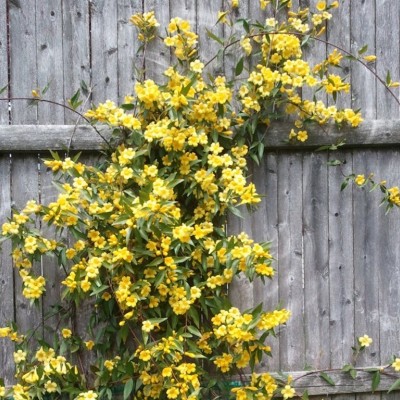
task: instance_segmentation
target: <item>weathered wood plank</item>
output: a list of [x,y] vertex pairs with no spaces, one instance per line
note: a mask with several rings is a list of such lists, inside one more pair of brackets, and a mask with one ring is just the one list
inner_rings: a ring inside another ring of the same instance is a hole
[[279,296],[282,306],[290,310],[292,315],[286,327],[280,330],[280,366],[282,370],[290,370],[301,369],[305,364],[304,307],[304,269],[302,227],[302,215],[300,211],[302,207],[302,154],[298,153],[287,154],[283,153],[278,156],[278,211],[279,245],[278,257],[279,267]]
[[[340,2],[339,8],[331,10],[332,18],[327,24],[327,30],[326,39],[328,42],[338,46],[346,50],[350,50],[351,46],[350,34],[351,30],[350,8],[350,2],[343,1],[345,2]],[[347,93],[339,95],[336,104],[332,99],[329,103],[334,104],[339,108],[349,108],[351,105],[351,95]],[[349,83],[352,76],[349,76],[350,70],[350,61],[343,59],[340,64],[343,68],[342,75],[347,76]],[[334,51],[335,47],[327,44],[326,49],[327,55]],[[331,72],[336,74],[339,72],[334,70]]]
[[303,228],[304,290],[305,304],[304,308],[306,348],[306,364],[316,368],[326,368],[330,366],[330,353],[328,344],[330,336],[329,315],[329,260],[328,237],[328,195],[327,154],[315,153],[303,157],[303,180],[302,184],[303,190]]
[[[12,205],[21,210],[25,205],[27,201],[33,199],[38,201],[39,199],[38,157],[34,155],[26,155],[13,158],[11,168],[11,185]],[[21,332],[24,334],[29,330],[41,325],[42,319],[41,301],[39,306],[32,306],[29,300],[22,295],[22,282],[17,270],[14,270],[15,282],[14,291],[15,289],[15,320]],[[32,268],[33,274],[38,275],[42,273],[40,263],[35,263]],[[41,333],[41,329],[38,329],[37,333]]]
[[[62,0],[63,30],[63,56],[64,64],[63,68],[64,76],[64,93],[65,99],[70,99],[73,95],[80,87],[82,80],[89,86],[91,85],[90,36],[89,27],[89,0],[83,0],[79,2],[72,0]],[[65,112],[65,121],[69,124],[75,124],[78,119],[76,114]]]
[[351,362],[352,354],[351,348],[354,344],[354,286],[353,263],[353,233],[352,188],[348,187],[345,191],[339,191],[343,180],[343,174],[347,175],[353,173],[352,156],[351,150],[346,152],[333,152],[329,155],[329,159],[337,159],[343,162],[343,166],[329,168],[328,184],[329,192],[329,236],[328,240],[329,246],[329,278],[330,282],[329,289],[330,315],[330,339],[329,346],[331,367],[339,368],[346,364]]
[[118,56],[117,22],[118,14],[117,2],[113,0],[94,0],[90,2],[91,11],[90,15],[91,19],[91,55],[92,59],[91,63],[92,81],[92,85],[94,89],[92,96],[93,103],[103,102],[107,99],[117,102],[118,94],[118,70],[117,66]]
[[[224,30],[222,24],[216,24],[218,17],[218,11],[222,10],[223,6],[223,0],[203,0],[198,1],[197,16],[197,22],[199,38],[199,58],[205,63],[215,56],[220,48],[219,44],[208,36],[206,29],[208,29],[218,37],[223,38]],[[213,76],[223,73],[223,65],[221,60],[216,59],[206,67],[205,72],[209,73]]]
[[[374,343],[359,355],[358,365],[380,364],[379,343],[380,324],[379,317],[379,269],[381,263],[377,249],[378,246],[386,246],[380,239],[381,230],[383,226],[384,210],[378,207],[379,201],[379,192],[370,193],[366,190],[353,186],[353,225],[354,255],[353,266],[354,270],[355,310],[355,339],[365,334],[371,337]],[[367,176],[370,172],[378,170],[378,159],[376,151],[353,151],[353,168],[355,173],[363,173]]]
[[[400,59],[400,49],[399,45],[400,25],[399,17],[400,13],[400,1],[385,1],[376,3],[376,40],[377,46],[376,50],[378,59],[376,65],[376,70],[379,76],[386,77],[388,71],[390,71],[392,76],[392,80],[399,81]],[[400,119],[400,110],[399,106],[382,84],[377,84],[377,118]],[[399,89],[394,89],[397,98],[399,98]],[[372,81],[372,76],[368,78]]]
[[[1,305],[0,310],[0,327],[7,326],[14,315],[14,286],[12,261],[10,255],[12,250],[10,241],[6,241],[1,244],[0,259],[0,301]],[[11,185],[10,162],[10,155],[0,155],[0,227],[11,215]],[[0,348],[0,362],[1,368],[0,377],[4,379],[7,385],[13,381],[14,371],[14,366],[13,357],[14,345],[7,339],[1,339]]]
[[[37,66],[38,82],[38,86],[42,91],[47,85],[48,87],[44,97],[62,104],[64,103],[64,82],[63,59],[63,46],[61,44],[63,39],[62,34],[62,0],[58,0],[50,2],[36,2]],[[60,124],[64,123],[64,110],[62,107],[48,103],[42,102],[38,104],[38,123],[56,124]]]
[[[0,89],[1,89],[8,84],[8,58],[7,17],[7,0],[0,0],[0,61],[1,59],[0,68]],[[8,124],[9,120],[8,105],[6,101],[0,101],[0,124]],[[8,89],[2,93],[0,97],[7,98],[9,93],[8,94]]]
[[[163,80],[163,74],[170,64],[170,49],[163,43],[162,39],[156,38],[147,46],[145,57],[145,75],[146,79],[152,79],[158,83]],[[168,26],[170,18],[175,16],[170,16],[169,9],[169,0],[146,0],[144,3],[144,12],[155,11],[156,18],[160,25],[159,30],[159,34],[162,38],[166,37],[164,28]]]
[[[46,291],[43,297],[42,303],[43,311],[43,316],[45,319],[46,330],[44,332],[44,338],[50,343],[54,336],[54,334],[59,322],[59,315],[55,314],[55,310],[51,307],[60,303],[62,288],[61,282],[65,277],[55,257],[43,256],[41,263],[41,268],[46,279]],[[54,178],[54,174],[44,166],[43,161],[40,161],[40,203],[47,206],[51,202],[55,201],[59,192],[52,183]],[[54,239],[55,235],[55,228],[47,226],[47,223],[42,223],[40,229],[44,237],[50,239]],[[54,316],[49,317],[50,314]]]
[[[32,23],[32,16],[35,16],[35,2],[9,2],[10,46],[11,93],[13,97],[22,97],[31,96],[31,90],[37,88],[37,66],[36,43],[36,30],[35,23]],[[37,106],[28,107],[27,101],[12,101],[11,116],[12,123],[18,123],[33,124],[37,123]]]
[[[279,246],[278,223],[278,204],[277,187],[278,183],[277,176],[277,162],[278,156],[274,153],[268,153],[261,162],[259,167],[253,164],[249,172],[252,179],[257,188],[258,192],[263,198],[257,210],[251,214],[251,237],[258,241],[271,241],[271,255],[277,259]],[[275,260],[272,265],[277,272],[271,281],[267,279],[265,285],[260,280],[256,280],[253,284],[254,298],[254,305],[263,304],[265,310],[274,310],[279,303],[279,263]],[[267,358],[262,361],[260,366],[260,370],[279,370],[279,340],[272,338],[268,343],[272,348],[272,358]]]
[[[400,120],[372,120],[364,122],[358,129],[347,129],[339,130],[333,126],[325,127],[326,131],[322,131],[319,127],[307,127],[310,138],[306,143],[287,144],[284,141],[291,128],[291,124],[283,123],[274,125],[269,129],[265,139],[267,151],[279,150],[306,151],[325,145],[329,145],[345,139],[346,141],[344,148],[380,147],[400,145]],[[0,125],[0,151],[32,151],[54,149],[67,149],[72,136],[71,149],[78,150],[96,150],[102,148],[104,142],[92,127],[88,125],[71,126],[65,125],[20,125],[10,126]],[[106,127],[97,127],[99,131],[105,138],[109,138],[110,132]]]
[[134,14],[143,12],[142,2],[138,1],[124,0],[119,0],[118,2],[118,98],[121,103],[124,100],[124,96],[133,93],[134,84],[137,78],[137,72],[136,70],[141,68],[143,63],[143,59],[142,55],[137,53],[140,45],[137,35],[137,30],[129,22],[130,17]]
[[[351,0],[351,52],[357,55],[358,51],[365,45],[368,45],[368,54],[374,54],[375,50],[375,42],[376,40],[374,27],[376,23],[375,1]],[[362,65],[357,62],[353,62],[351,66],[352,102],[351,106],[355,108],[361,108],[365,118],[372,119],[377,118],[376,109],[377,105],[376,100],[376,81],[372,73],[365,69]]]

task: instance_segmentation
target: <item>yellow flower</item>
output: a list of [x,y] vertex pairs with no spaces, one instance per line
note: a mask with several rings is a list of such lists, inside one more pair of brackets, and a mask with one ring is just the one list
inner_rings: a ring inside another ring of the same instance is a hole
[[375,62],[377,58],[375,55],[368,55],[363,57],[365,61],[370,62]]
[[115,362],[111,360],[107,360],[104,362],[104,366],[108,371],[112,371],[114,367],[115,363]]
[[366,180],[364,175],[357,175],[355,179],[355,183],[360,186],[364,184]]
[[233,8],[237,8],[239,5],[239,0],[231,0],[232,9]]
[[199,73],[201,73],[204,67],[204,65],[200,60],[196,60],[190,63],[190,67],[191,71]]
[[18,351],[14,353],[14,360],[16,364],[20,363],[26,360],[26,352],[22,351],[23,350],[18,350]]
[[176,399],[179,395],[180,392],[179,391],[176,387],[172,387],[167,390],[167,395],[168,399]]
[[281,391],[281,395],[282,394],[284,399],[293,398],[295,394],[295,391],[290,385],[286,385]]
[[147,320],[142,323],[142,330],[146,332],[149,332],[154,329],[155,325],[150,322],[150,321]]
[[92,340],[88,340],[90,341],[86,341],[84,342],[86,347],[88,350],[92,350],[95,344]]
[[400,371],[400,358],[396,358],[394,362],[390,365],[396,370],[394,371]]
[[5,387],[0,385],[0,397],[4,397],[5,395],[5,391],[6,393]]
[[317,10],[322,11],[324,11],[326,8],[326,2],[324,1],[319,1],[316,5]]
[[338,8],[339,6],[339,2],[338,1],[334,1],[330,6],[330,8]]
[[72,333],[70,329],[65,328],[61,331],[63,338],[65,338],[66,339],[71,337],[72,335]]
[[363,347],[369,347],[370,345],[373,341],[368,335],[365,335],[360,337],[359,336],[358,340],[362,348]]
[[297,135],[297,139],[302,142],[305,142],[308,138],[308,136],[307,131],[299,131]]
[[50,393],[56,392],[58,387],[56,383],[50,380],[46,382],[45,385],[44,385],[47,392]]

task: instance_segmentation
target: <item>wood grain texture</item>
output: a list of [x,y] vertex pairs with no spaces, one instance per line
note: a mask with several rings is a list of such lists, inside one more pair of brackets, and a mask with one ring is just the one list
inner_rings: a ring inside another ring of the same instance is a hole
[[[357,55],[358,51],[365,45],[369,46],[367,54],[375,54],[376,49],[375,46],[376,41],[375,32],[373,28],[376,24],[376,19],[375,0],[366,1],[362,0],[351,0],[351,52]],[[356,62],[352,62],[351,68],[352,100],[351,106],[355,108],[361,108],[365,118],[371,119],[378,118],[376,113],[377,105],[376,101],[377,85],[373,75],[363,66]]]
[[[197,22],[199,38],[199,56],[202,62],[206,63],[213,57],[215,56],[220,48],[219,44],[208,36],[206,29],[208,29],[215,35],[220,38],[223,38],[224,32],[223,24],[216,24],[218,17],[218,11],[223,10],[223,0],[198,0],[197,17]],[[223,64],[220,59],[216,59],[207,67],[207,71],[211,76],[215,76],[223,72]]]
[[302,154],[298,153],[286,154],[279,154],[278,163],[278,211],[279,245],[278,259],[279,265],[279,298],[282,306],[290,310],[292,315],[286,327],[282,328],[280,334],[280,367],[284,370],[293,370],[305,368],[305,350],[304,299],[304,270],[302,224],[302,213],[298,211],[302,209]]
[[[380,290],[379,283],[379,274],[380,262],[378,248],[384,222],[384,210],[378,207],[379,201],[379,193],[375,192],[370,193],[365,189],[353,187],[353,227],[354,255],[353,266],[354,270],[355,310],[355,339],[366,334],[372,338],[374,343],[359,355],[358,364],[362,366],[380,363],[379,345],[380,341],[380,323],[379,294]],[[356,173],[363,173],[367,174],[371,171],[378,171],[378,155],[370,150],[353,152],[353,167]]]
[[[63,62],[62,1],[58,0],[48,2],[36,1],[36,45],[37,61],[38,87],[42,90],[48,87],[44,97],[60,103],[64,103],[64,79]],[[64,109],[59,106],[43,102],[38,104],[38,123],[57,124],[64,124]]]
[[[146,79],[152,79],[158,82],[163,81],[163,72],[167,69],[170,64],[170,49],[164,45],[162,39],[156,38],[147,46],[145,57],[145,75]],[[146,0],[144,3],[144,12],[155,11],[156,18],[160,25],[159,29],[159,33],[162,38],[166,36],[165,29],[169,23],[170,18],[173,18],[170,14],[170,2],[167,0]]]
[[[89,0],[82,0],[78,2],[73,0],[62,0],[63,31],[63,60],[64,64],[63,68],[64,80],[64,98],[69,100],[80,87],[83,80],[89,87],[91,84],[91,70],[90,47]],[[65,116],[65,122],[69,124],[75,124],[77,120],[77,115],[66,111]]]
[[[9,322],[14,316],[14,285],[12,261],[10,256],[11,252],[11,243],[7,241],[2,243],[0,255],[0,327],[8,326]],[[0,155],[0,226],[11,216],[11,184],[10,155]],[[14,369],[13,357],[14,345],[7,339],[1,339],[0,352],[1,377],[5,379],[5,384],[9,384],[13,381]]]
[[118,11],[117,2],[113,0],[92,0],[90,4],[91,11],[90,15],[91,19],[91,71],[92,77],[91,82],[94,89],[91,100],[95,103],[103,102],[107,99],[117,102],[118,96],[118,70],[117,66],[118,58],[118,38],[116,34],[117,30]]
[[140,44],[137,35],[137,31],[133,25],[129,23],[129,18],[134,14],[143,12],[142,2],[138,1],[124,0],[120,0],[117,2],[118,10],[118,98],[121,103],[125,96],[133,93],[134,84],[137,78],[137,70],[141,68],[143,59],[142,55],[138,51]]
[[[36,89],[38,85],[37,78],[36,30],[36,16],[35,1],[25,1],[23,2],[9,2],[10,44],[10,49],[11,93],[13,97],[22,97],[31,96],[32,89]],[[11,104],[11,119],[13,124],[33,124],[37,123],[37,106],[32,106],[28,107],[27,101],[13,101]]]
[[353,173],[352,156],[352,151],[329,153],[329,159],[337,159],[343,162],[343,166],[329,168],[328,176],[329,202],[328,210],[329,216],[328,224],[329,228],[329,292],[330,314],[330,360],[332,368],[339,368],[352,361],[352,352],[351,348],[354,344],[354,282],[353,259],[353,205],[352,188],[348,187],[345,191],[339,191],[343,180],[343,174],[347,175]]
[[[13,158],[11,168],[11,187],[12,205],[17,209],[22,209],[25,205],[27,201],[33,199],[39,201],[39,192],[38,159],[37,155],[25,155],[17,158]],[[14,270],[15,282],[15,320],[20,332],[24,334],[29,330],[33,329],[40,325],[42,320],[42,305],[40,301],[38,306],[32,306],[29,300],[22,295],[22,282],[17,270]],[[35,263],[32,268],[33,275],[37,276],[42,274],[40,263]],[[39,328],[37,332],[40,336],[41,329]]]
[[329,312],[330,308],[329,297],[329,260],[328,237],[328,198],[329,194],[328,187],[327,154],[316,153],[303,158],[303,180],[302,184],[303,190],[303,228],[304,290],[304,306],[306,349],[306,364],[318,369],[330,367],[330,353],[328,344],[330,339]]
[[[399,81],[400,59],[400,48],[399,44],[400,28],[400,2],[384,0],[382,1],[376,1],[376,39],[376,53],[377,57],[376,70],[379,76],[386,77],[389,70],[393,81]],[[399,106],[382,85],[378,84],[377,89],[377,118],[399,119],[400,115],[400,110]],[[397,88],[394,92],[397,98],[399,97]]]
[[[8,83],[8,50],[7,27],[7,6],[6,4],[7,0],[0,0],[0,61],[1,59],[0,68],[0,89],[9,84]],[[0,101],[0,124],[9,124],[8,105],[6,101]],[[8,89],[0,95],[1,98],[8,98]]]
[[[344,148],[381,147],[400,145],[400,121],[394,120],[371,120],[365,122],[357,129],[350,128],[339,130],[333,126],[326,126],[324,132],[318,126],[308,127],[309,137],[308,142],[289,144],[284,141],[292,125],[288,123],[274,124],[267,132],[265,141],[267,151],[277,150],[306,151],[325,145],[330,145],[345,140]],[[71,149],[78,150],[94,150],[101,149],[105,143],[92,127],[88,125],[69,126],[65,125],[18,125],[10,126],[0,125],[0,151],[32,151],[53,149],[58,150],[65,150],[68,146],[72,136]],[[97,127],[104,138],[109,138],[111,133],[106,127]]]

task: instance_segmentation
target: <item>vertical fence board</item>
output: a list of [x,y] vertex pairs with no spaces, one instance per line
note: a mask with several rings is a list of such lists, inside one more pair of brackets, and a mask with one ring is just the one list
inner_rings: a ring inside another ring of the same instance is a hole
[[[25,155],[13,158],[11,169],[11,187],[12,203],[18,211],[23,208],[28,200],[34,199],[38,200],[39,189],[38,166],[38,157],[34,155]],[[38,326],[42,322],[41,301],[39,306],[31,306],[29,300],[22,296],[22,283],[17,270],[15,270],[15,294],[16,322],[21,332],[25,334],[29,330]],[[35,263],[32,268],[33,273],[38,275],[42,273],[40,263]]]
[[303,272],[302,216],[300,211],[302,207],[302,154],[294,153],[281,153],[278,158],[278,210],[279,244],[278,260],[279,264],[279,298],[283,306],[291,311],[292,315],[286,328],[282,329],[280,333],[280,365],[282,370],[288,370],[303,369],[305,362],[304,312]]
[[[1,59],[0,68],[0,91],[4,86],[8,85],[8,49],[7,26],[7,9],[6,0],[0,0],[0,61]],[[8,110],[8,106],[7,101],[0,101],[0,124],[8,124],[9,120]],[[2,98],[8,98],[8,88],[0,96]]]
[[330,154],[330,159],[337,159],[346,163],[339,167],[333,167],[329,169],[329,236],[328,240],[329,246],[329,268],[330,286],[329,290],[330,308],[330,341],[329,346],[331,354],[331,367],[340,368],[351,361],[352,352],[351,348],[354,344],[354,282],[353,259],[353,218],[352,189],[351,185],[343,191],[339,191],[343,180],[343,174],[352,174],[352,152],[346,152],[335,152]]
[[[220,45],[208,36],[206,29],[208,29],[218,37],[223,37],[223,28],[222,24],[216,24],[218,17],[218,12],[223,8],[223,0],[202,0],[198,1],[197,16],[197,21],[199,37],[199,55],[202,62],[206,63],[217,54]],[[212,77],[223,72],[223,65],[220,64],[220,60],[214,60],[207,68],[206,72],[211,74]]]
[[[376,3],[376,40],[377,46],[376,50],[377,54],[377,74],[385,79],[388,71],[390,71],[393,81],[398,81],[400,78],[400,48],[399,44],[400,28],[400,2],[384,0],[386,1]],[[377,118],[397,119],[400,117],[399,110],[399,106],[383,85],[378,83],[377,88]],[[395,88],[394,93],[398,99],[399,89]],[[372,81],[374,80],[371,75],[368,80]]]
[[[257,188],[258,192],[262,196],[262,201],[255,212],[251,216],[251,232],[252,238],[257,241],[271,241],[271,255],[277,259],[279,247],[278,238],[277,191],[277,155],[274,153],[267,153],[259,166],[254,166],[250,172],[253,181]],[[279,289],[279,274],[278,263],[275,259],[272,266],[276,269],[276,273],[271,282],[268,278],[264,285],[260,280],[256,280],[253,285],[255,306],[262,303],[266,310],[273,310],[279,303],[279,297],[278,293]],[[279,340],[272,338],[270,344],[272,348],[272,357],[262,361],[259,369],[279,370]]]
[[[51,306],[58,304],[61,298],[62,287],[61,282],[64,278],[63,274],[56,258],[50,257],[42,257],[42,270],[46,280],[46,291],[43,297],[43,315],[46,320],[46,325],[50,328],[44,332],[44,340],[51,340],[58,325],[58,315],[54,315],[54,310]],[[56,200],[58,192],[54,185],[52,183],[54,176],[50,169],[48,171],[41,160],[40,165],[40,200],[41,204],[46,205]],[[47,223],[42,223],[40,227],[44,237],[50,239],[54,239],[55,235],[55,228],[47,226]],[[49,317],[50,313],[54,316]]]
[[[11,251],[11,243],[7,241],[2,243],[1,247],[0,256],[0,327],[7,326],[14,315],[14,292],[13,269],[10,255]],[[0,155],[0,226],[10,217],[11,211],[11,186],[10,163],[10,158],[8,154]],[[14,372],[13,353],[14,345],[7,339],[1,339],[0,348],[0,378],[3,378],[8,385],[12,382]]]
[[[375,13],[375,6],[376,0],[371,0],[367,1],[361,0],[351,0],[351,50],[355,55],[364,45],[368,45],[368,54],[374,54],[375,50],[375,29],[366,29],[366,21],[368,21],[368,26],[372,27],[376,24]],[[376,118],[376,82],[372,74],[358,62],[354,61],[351,66],[352,100],[352,108],[361,108],[364,117],[372,119]]]
[[[351,47],[350,36],[351,29],[350,12],[351,6],[350,1],[340,2],[339,8],[331,10],[332,18],[327,24],[327,31],[326,40],[331,43],[349,51]],[[351,104],[351,96],[348,94],[340,94],[335,105],[340,108],[349,108]],[[350,61],[343,59],[340,64],[343,68],[343,75],[349,75],[350,69]],[[336,47],[327,44],[326,48],[328,54],[332,53]],[[333,70],[334,75],[338,73]]]
[[[9,2],[10,35],[11,91],[13,97],[30,97],[32,89],[37,89],[37,59],[36,51],[35,6],[36,0],[31,1],[15,2]],[[13,123],[33,124],[37,124],[37,106],[28,107],[26,101],[12,101],[11,117]]]
[[137,70],[142,68],[143,58],[140,54],[137,53],[140,45],[137,35],[137,31],[133,25],[129,23],[129,18],[134,14],[143,12],[142,2],[133,2],[130,0],[119,0],[118,3],[118,83],[118,98],[121,103],[125,96],[133,93],[134,84],[137,77]]
[[[145,60],[145,73],[146,79],[152,79],[158,82],[163,81],[163,73],[168,67],[170,63],[170,56],[169,58],[170,51],[168,47],[166,47],[162,40],[155,38],[149,45],[146,51]],[[170,16],[170,9],[169,0],[146,0],[144,3],[144,12],[155,11],[156,18],[160,24],[159,31],[161,37],[165,37],[166,34],[164,28],[168,26],[170,18],[174,17],[176,16]]]
[[[400,338],[399,334],[400,316],[400,249],[398,243],[398,237],[395,233],[400,231],[400,219],[398,215],[393,214],[381,218],[380,242],[376,249],[378,253],[379,261],[378,271],[379,275],[379,296],[380,342],[379,351],[381,358],[381,363],[386,366],[391,360],[393,355],[398,356],[400,349]],[[380,169],[380,176],[385,178],[388,182],[388,186],[398,185],[400,178],[398,161],[400,158],[399,150],[389,150],[381,153],[378,157]],[[392,393],[390,394],[382,394],[382,400],[397,400],[399,393]],[[392,213],[397,211],[392,209]]]
[[[64,100],[63,50],[62,41],[62,11],[61,0],[49,2],[36,1],[37,61],[38,86],[42,91],[47,85],[49,90],[44,94],[44,98],[55,101],[62,104]],[[47,103],[38,103],[38,122],[44,124],[64,124],[64,109],[59,106]]]
[[116,101],[118,97],[118,70],[117,66],[118,56],[117,22],[118,14],[117,2],[113,0],[95,0],[90,3],[91,11],[91,44],[92,64],[91,69],[93,90],[92,100],[96,103],[105,101],[107,99]]
[[[70,99],[79,88],[82,80],[89,86],[91,73],[90,46],[89,18],[90,14],[89,9],[89,2],[85,0],[78,2],[71,0],[63,0],[62,4],[63,26],[63,52],[64,92],[65,99]],[[76,114],[66,111],[65,116],[66,123],[75,125],[77,118]]]
[[[378,254],[376,250],[377,243],[381,243],[379,229],[382,225],[383,212],[378,207],[376,193],[370,193],[365,189],[354,187],[353,192],[354,259],[353,263],[355,282],[355,340],[365,334],[369,335],[375,342],[358,357],[358,365],[380,365],[379,342],[380,325],[379,316],[379,276],[378,271],[380,263]],[[378,169],[377,154],[371,150],[353,152],[353,165],[363,171],[374,171]],[[380,394],[370,395],[357,395],[357,400],[380,400]]]
[[305,311],[306,364],[318,369],[330,367],[330,357],[328,345],[330,336],[329,317],[329,270],[328,235],[328,193],[327,158],[326,154],[317,153],[303,158],[303,235],[304,281]]

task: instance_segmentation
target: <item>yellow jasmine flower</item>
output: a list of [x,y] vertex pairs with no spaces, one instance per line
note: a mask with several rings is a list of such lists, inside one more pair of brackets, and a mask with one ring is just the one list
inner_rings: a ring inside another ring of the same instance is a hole
[[371,343],[372,345],[373,340],[367,335],[366,335],[359,337],[358,340],[362,348],[363,347],[369,347]]
[[355,183],[360,186],[364,184],[366,180],[364,175],[357,175],[355,179]]

